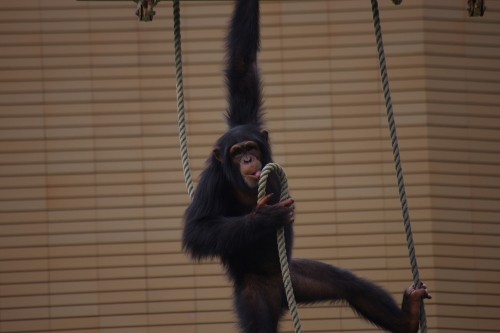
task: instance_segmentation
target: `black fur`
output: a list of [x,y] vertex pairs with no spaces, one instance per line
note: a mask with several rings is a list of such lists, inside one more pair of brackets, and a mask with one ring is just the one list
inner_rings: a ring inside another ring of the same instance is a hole
[[[228,155],[232,145],[246,141],[257,142],[262,155],[262,166],[272,161],[271,151],[266,132],[263,131],[261,86],[257,64],[257,54],[259,50],[259,0],[238,0],[234,12],[227,43],[228,49],[226,74],[229,94],[228,99],[229,105],[226,116],[229,129],[215,144],[216,154],[211,155],[202,174],[192,202],[186,210],[183,237],[183,248],[195,259],[219,257],[234,285],[236,309],[242,331],[246,333],[276,333],[280,319],[287,307],[278,257],[276,241],[276,229],[284,225],[291,273],[297,303],[310,303],[322,301],[344,301],[365,318],[377,325],[394,332],[407,332],[408,322],[405,314],[396,304],[390,295],[373,284],[339,268],[311,260],[291,259],[293,232],[291,224],[291,208],[271,204],[256,208],[256,189],[250,187],[244,182],[239,170]],[[274,178],[268,187],[268,192],[275,193],[275,198],[279,198],[279,183]]]
[[262,117],[261,110],[262,106],[261,85],[257,61],[257,56],[260,46],[259,2],[252,0],[239,1],[230,24],[230,28],[227,43],[227,57],[226,80],[229,94],[228,99],[229,105],[226,118],[230,128],[240,125],[253,124],[260,128],[262,125]]

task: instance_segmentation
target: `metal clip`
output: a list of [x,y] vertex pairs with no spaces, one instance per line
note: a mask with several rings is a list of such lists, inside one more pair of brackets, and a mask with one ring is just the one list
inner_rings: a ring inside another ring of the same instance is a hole
[[138,16],[141,21],[152,21],[155,14],[154,8],[158,2],[160,0],[134,0],[137,4],[136,16]]
[[486,9],[485,5],[484,4],[484,0],[468,0],[467,3],[467,9],[469,16],[483,16]]

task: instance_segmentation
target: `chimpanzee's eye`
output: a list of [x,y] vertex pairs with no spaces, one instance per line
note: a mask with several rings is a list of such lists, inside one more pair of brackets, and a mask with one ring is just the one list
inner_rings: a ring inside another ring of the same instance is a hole
[[241,156],[243,153],[243,149],[239,146],[233,146],[230,151],[230,154],[232,158],[236,158],[241,157]]

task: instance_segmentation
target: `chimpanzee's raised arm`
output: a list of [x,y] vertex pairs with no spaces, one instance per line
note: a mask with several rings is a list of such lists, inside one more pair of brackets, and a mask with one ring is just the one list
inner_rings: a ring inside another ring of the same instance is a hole
[[262,101],[261,92],[261,85],[258,66],[257,65],[257,56],[260,46],[259,13],[259,4],[258,0],[248,0],[244,1],[237,1],[236,3],[227,41],[227,58],[226,77],[229,95],[228,100],[227,121],[230,128],[240,125],[249,124],[256,124],[260,127],[262,125],[261,112]]

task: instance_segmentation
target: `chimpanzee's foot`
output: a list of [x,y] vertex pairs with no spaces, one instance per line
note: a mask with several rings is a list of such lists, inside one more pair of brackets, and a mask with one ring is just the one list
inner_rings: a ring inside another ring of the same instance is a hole
[[412,284],[404,293],[402,309],[406,313],[408,320],[408,333],[417,333],[419,328],[420,309],[423,298],[432,299],[431,295],[428,293],[426,285],[422,283],[422,285],[416,289]]

